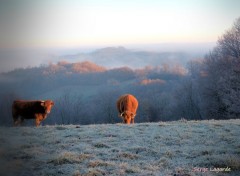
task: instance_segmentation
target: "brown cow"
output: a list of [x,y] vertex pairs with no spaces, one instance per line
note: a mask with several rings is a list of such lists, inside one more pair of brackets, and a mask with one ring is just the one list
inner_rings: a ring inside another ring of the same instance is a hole
[[[40,101],[41,100],[33,101],[29,101],[17,100],[13,102],[12,107],[12,114],[14,122],[14,125],[17,125],[22,123],[24,119],[35,119],[35,125],[38,126],[40,125],[41,121],[42,121],[47,118],[47,114],[49,114],[54,103],[52,100]],[[19,116],[21,117],[19,122],[19,120],[18,120]]]
[[133,95],[128,94],[121,96],[117,101],[117,108],[119,113],[119,117],[121,117],[122,118],[124,123],[129,124],[132,122],[134,125],[134,119],[136,115],[136,113],[138,106],[138,102],[136,98]]

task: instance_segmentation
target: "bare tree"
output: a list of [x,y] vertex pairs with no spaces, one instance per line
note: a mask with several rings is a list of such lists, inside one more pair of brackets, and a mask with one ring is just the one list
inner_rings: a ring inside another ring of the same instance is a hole
[[56,122],[62,124],[75,124],[80,123],[85,124],[85,113],[83,101],[81,95],[72,94],[70,90],[66,90],[59,98],[55,100],[55,116],[59,117],[60,121],[55,118]]
[[240,17],[235,22],[232,28],[226,32],[223,36],[219,38],[218,43],[214,50],[205,57],[205,61],[203,66],[207,74],[205,78],[205,89],[204,94],[207,98],[206,103],[208,103],[208,115],[214,118],[236,118],[240,117],[240,105],[239,101],[240,97],[240,39]]
[[116,107],[116,103],[118,96],[119,98],[119,94],[118,92],[114,90],[110,90],[110,91],[100,93],[98,99],[99,104],[100,108],[99,114],[101,114],[101,121],[105,123],[115,123],[121,121],[118,119],[118,115]]

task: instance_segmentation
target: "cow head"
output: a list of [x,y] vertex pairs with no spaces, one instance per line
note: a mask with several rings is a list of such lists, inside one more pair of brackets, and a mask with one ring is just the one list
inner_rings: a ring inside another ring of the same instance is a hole
[[45,100],[47,101],[43,101],[42,100],[41,105],[44,109],[46,114],[49,114],[51,111],[51,109],[54,104],[55,103],[51,100]]
[[126,111],[124,112],[119,115],[123,118],[123,122],[126,124],[130,124],[132,120],[132,118],[133,120],[136,114],[133,113],[128,111]]

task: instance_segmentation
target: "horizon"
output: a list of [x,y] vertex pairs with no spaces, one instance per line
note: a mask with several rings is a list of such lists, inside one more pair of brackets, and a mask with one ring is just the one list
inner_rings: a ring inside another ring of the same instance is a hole
[[101,48],[122,46],[128,49],[136,51],[161,52],[184,52],[192,55],[193,59],[205,56],[216,44],[218,39],[225,31],[230,29],[231,26],[240,15],[239,11],[240,1],[234,0],[215,0],[209,1],[205,0],[197,1],[186,0],[180,1],[175,0],[167,1],[145,0],[131,1],[91,0],[61,0],[63,1],[51,0],[34,1],[26,0],[2,0],[0,4],[0,72],[4,72],[19,68],[38,66],[47,62],[52,62],[58,57],[64,55],[72,55],[82,53],[88,53]]

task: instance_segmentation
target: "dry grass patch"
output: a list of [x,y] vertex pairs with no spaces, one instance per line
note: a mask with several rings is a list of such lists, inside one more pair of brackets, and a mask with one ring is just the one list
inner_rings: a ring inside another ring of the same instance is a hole
[[157,165],[160,167],[164,168],[168,168],[169,166],[169,162],[167,158],[163,157],[158,161]]
[[125,159],[129,159],[132,160],[137,159],[140,157],[138,155],[130,153],[121,153],[117,155],[118,158]]
[[92,160],[94,161],[90,161],[88,164],[88,167],[93,167],[91,168],[100,167],[114,166],[114,163],[101,160]]
[[98,168],[96,169],[88,169],[90,170],[86,173],[81,175],[84,176],[99,176],[108,175],[107,172]]
[[54,159],[49,161],[48,163],[51,163],[55,165],[60,165],[67,164],[80,163],[85,160],[91,158],[91,155],[87,154],[80,154],[69,152],[65,152],[61,154],[61,155]]
[[129,168],[124,171],[128,174],[132,174],[142,172],[140,171],[142,170],[137,167],[131,167]]

